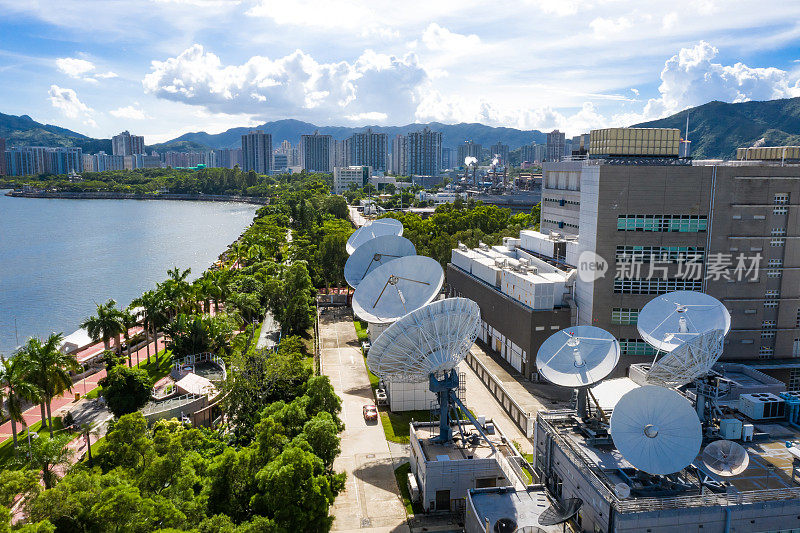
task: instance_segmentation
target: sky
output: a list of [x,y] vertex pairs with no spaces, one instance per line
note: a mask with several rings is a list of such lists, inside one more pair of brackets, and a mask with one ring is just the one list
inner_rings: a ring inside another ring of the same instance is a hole
[[623,126],[668,115],[713,100],[735,102],[800,96],[800,1],[678,0],[657,3],[625,0],[404,1],[311,0],[0,0],[0,113],[30,115],[34,120],[66,127],[89,136],[106,138],[125,129],[145,135],[147,144],[165,141],[191,131],[217,132],[290,117],[326,126],[403,125],[415,122],[470,122],[546,131],[557,128],[572,136],[598,127]]

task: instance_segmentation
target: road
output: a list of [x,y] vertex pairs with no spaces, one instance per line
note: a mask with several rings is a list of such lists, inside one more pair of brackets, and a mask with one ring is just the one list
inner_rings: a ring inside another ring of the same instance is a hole
[[342,453],[334,463],[335,470],[347,472],[346,489],[338,496],[332,507],[331,511],[335,519],[332,530],[342,532],[409,532],[405,512],[394,475],[390,451],[380,422],[367,424],[362,417],[362,405],[373,403],[371,388],[349,309],[328,309],[320,318],[321,364],[323,374],[329,376],[336,392],[343,400],[341,417],[345,424],[341,445]]

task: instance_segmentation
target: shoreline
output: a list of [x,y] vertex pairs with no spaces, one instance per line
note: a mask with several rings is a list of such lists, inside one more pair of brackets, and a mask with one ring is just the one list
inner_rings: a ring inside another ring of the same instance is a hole
[[269,205],[269,198],[241,196],[172,193],[150,194],[107,192],[100,191],[96,192],[38,191],[27,191],[11,190],[4,195],[17,198],[62,199],[79,199],[128,200],[168,200],[243,203],[258,205]]

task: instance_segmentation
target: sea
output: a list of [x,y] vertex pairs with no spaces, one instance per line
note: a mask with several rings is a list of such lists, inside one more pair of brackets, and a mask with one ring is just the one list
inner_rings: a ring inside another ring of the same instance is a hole
[[175,266],[191,270],[190,279],[198,278],[242,232],[251,223],[258,206],[238,203],[149,200],[91,200],[11,198],[0,189],[0,355],[9,356],[31,336],[45,337],[52,332],[73,333],[84,319],[93,314],[96,305],[112,298],[123,306],[165,279],[167,270]]

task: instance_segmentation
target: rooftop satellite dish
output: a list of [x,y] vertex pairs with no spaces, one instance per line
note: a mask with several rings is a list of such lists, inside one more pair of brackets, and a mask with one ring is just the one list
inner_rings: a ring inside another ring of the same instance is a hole
[[514,519],[510,518],[501,518],[495,522],[493,529],[494,533],[515,533],[517,530],[517,523]]
[[361,319],[372,324],[383,324],[392,322],[432,301],[438,295],[444,280],[444,273],[438,262],[428,257],[413,255],[393,260],[376,268],[360,282],[353,295],[352,304],[354,313]]
[[749,456],[747,450],[739,444],[728,440],[718,440],[705,447],[701,455],[701,458],[705,466],[712,472],[718,475],[725,477],[735,476],[745,471],[749,464]]
[[584,387],[597,382],[609,375],[619,361],[620,351],[619,342],[608,332],[600,328],[592,326],[576,326],[556,332],[543,342],[537,353],[536,364],[539,371],[549,382],[566,387]]
[[629,497],[631,493],[631,488],[628,484],[624,483],[618,483],[614,485],[614,490],[617,497],[621,499],[625,499]]
[[690,402],[677,392],[666,388],[649,385],[634,389],[622,396],[611,415],[610,428],[612,438],[618,450],[635,468],[653,475],[663,475],[680,471],[694,461],[700,449],[702,441],[702,431],[700,422]]
[[583,502],[581,498],[569,498],[564,501],[563,506],[555,502],[541,513],[538,519],[538,524],[545,526],[554,526],[566,522],[577,514],[581,507]]
[[717,329],[722,330],[724,336],[730,330],[731,322],[729,311],[715,298],[703,293],[691,291],[677,291],[656,297],[645,305],[638,315],[637,326],[639,333],[646,342],[659,350],[670,352],[683,343],[709,331]]
[[477,304],[471,300],[463,298],[448,298],[424,306],[408,314],[387,328],[372,345],[367,355],[367,364],[372,372],[386,381],[420,382],[429,381],[429,375],[452,370],[463,360],[477,336],[480,326],[480,310]]
[[724,334],[722,330],[716,329],[695,336],[660,358],[652,364],[646,376],[647,382],[656,385],[668,387],[679,387],[710,373],[714,364],[718,361],[723,352],[724,346]]
[[346,246],[347,253],[352,255],[357,248],[371,239],[384,235],[395,235],[399,236],[403,234],[403,227],[401,221],[391,218],[383,218],[372,222],[363,226],[355,231],[348,239]]
[[416,254],[416,250],[413,244],[406,238],[394,235],[383,235],[370,240],[357,248],[348,259],[344,268],[344,275],[347,282],[351,287],[356,288],[363,278],[379,266],[397,258]]

